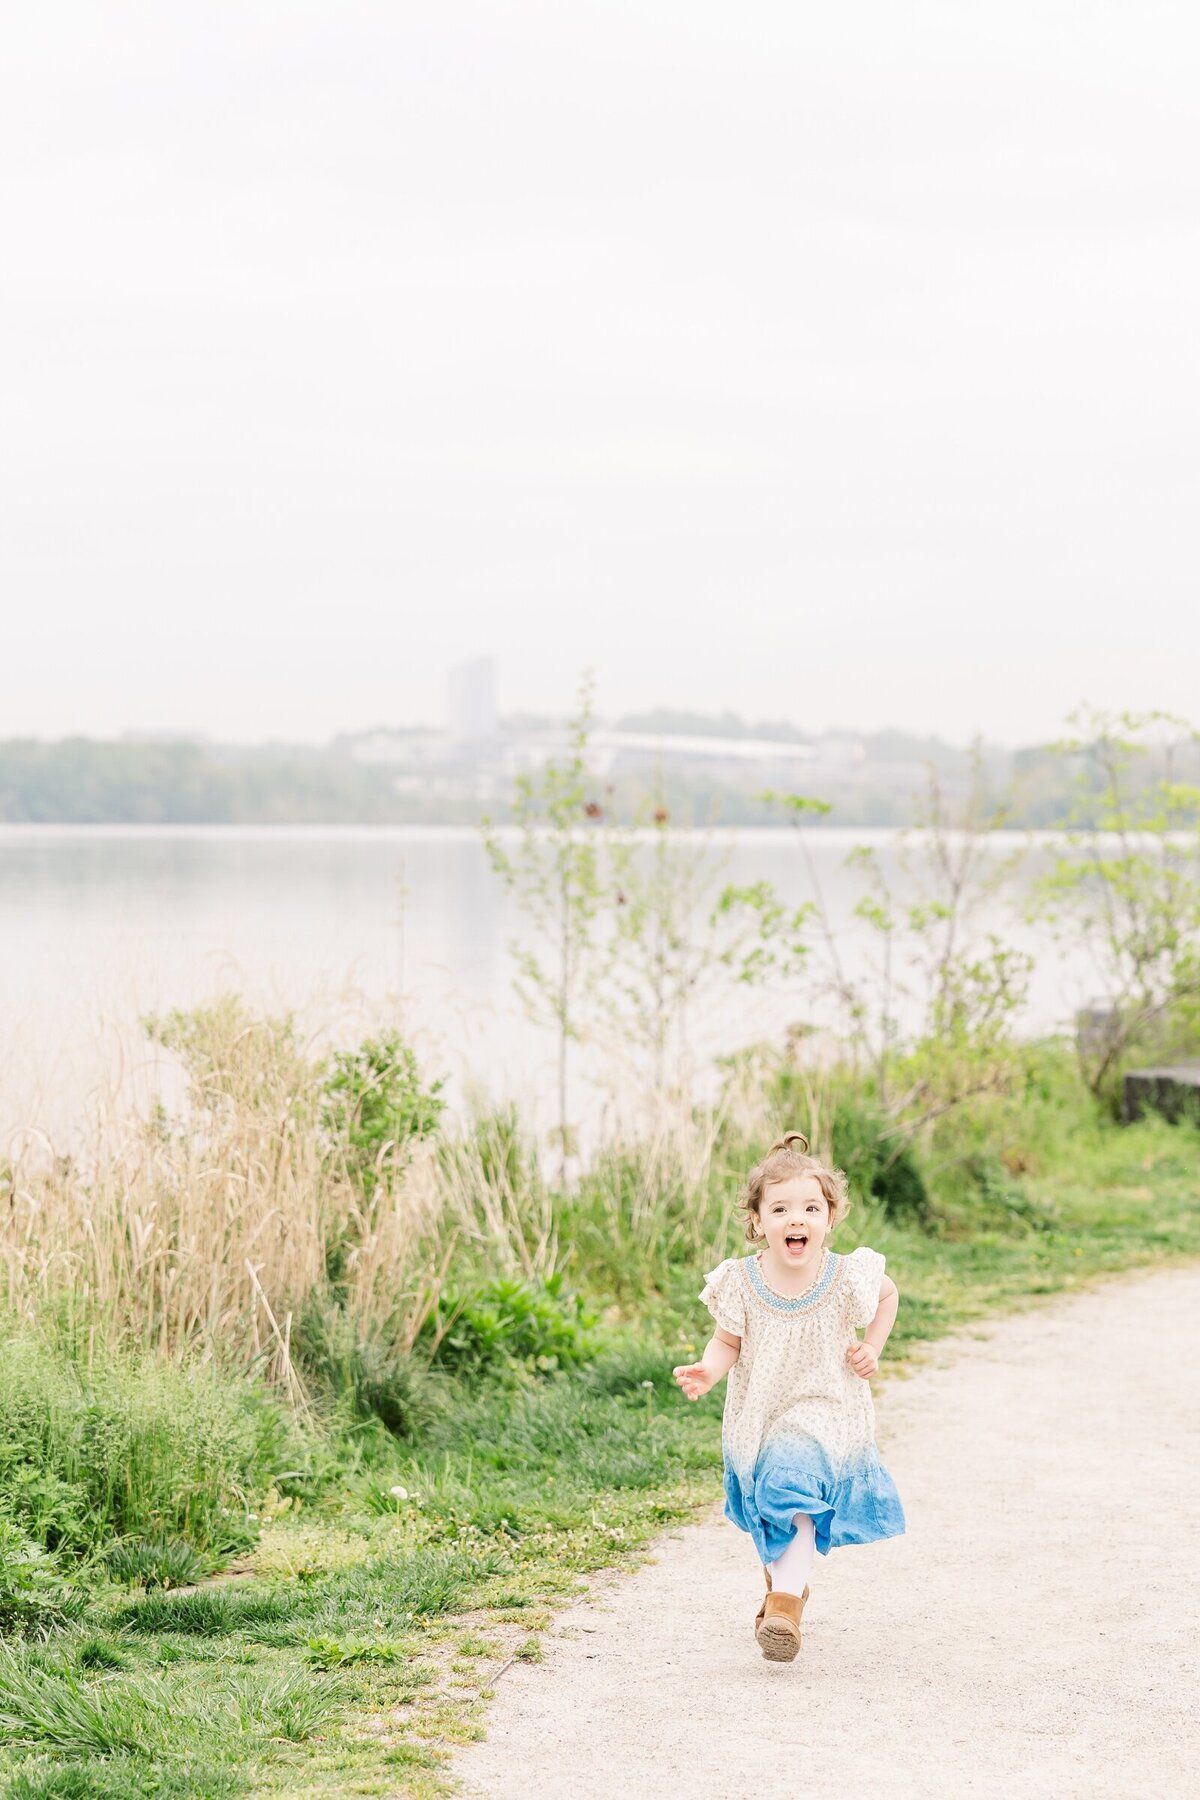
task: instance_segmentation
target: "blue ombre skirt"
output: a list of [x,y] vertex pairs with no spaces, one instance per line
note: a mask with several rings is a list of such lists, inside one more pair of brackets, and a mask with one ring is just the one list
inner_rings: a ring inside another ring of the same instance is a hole
[[905,1515],[895,1484],[873,1449],[860,1455],[835,1478],[828,1459],[814,1442],[802,1449],[789,1445],[765,1445],[751,1479],[743,1480],[727,1461],[725,1472],[725,1515],[752,1538],[763,1563],[774,1562],[794,1538],[794,1515],[804,1512],[814,1518],[816,1549],[826,1555],[831,1548],[868,1543],[900,1535],[905,1531]]

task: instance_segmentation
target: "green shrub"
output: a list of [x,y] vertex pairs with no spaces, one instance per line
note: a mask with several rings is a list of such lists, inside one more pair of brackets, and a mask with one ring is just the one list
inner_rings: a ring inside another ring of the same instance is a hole
[[444,1402],[444,1377],[406,1351],[376,1339],[364,1341],[358,1337],[355,1323],[340,1304],[322,1305],[315,1299],[301,1314],[293,1330],[293,1354],[306,1376],[313,1378],[332,1398],[348,1400],[359,1418],[376,1418],[396,1437],[413,1441],[426,1431]]
[[0,1517],[0,1637],[23,1635],[45,1637],[54,1629],[81,1615],[85,1605],[84,1597],[64,1580],[53,1557],[41,1546],[33,1542],[12,1522]]
[[560,1272],[540,1284],[499,1277],[473,1293],[459,1296],[444,1294],[422,1330],[437,1362],[459,1373],[497,1371],[514,1363],[544,1373],[585,1363],[593,1352],[589,1331],[594,1322],[579,1296],[567,1292]]
[[877,1199],[889,1220],[925,1225],[931,1220],[930,1197],[913,1148],[887,1133],[884,1121],[868,1102],[844,1094],[837,1099],[832,1126],[833,1159],[846,1174],[852,1197],[870,1195]]
[[321,1120],[332,1141],[338,1160],[366,1196],[408,1164],[416,1141],[434,1135],[445,1103],[439,1096],[444,1083],[438,1079],[425,1088],[415,1055],[395,1032],[366,1039],[354,1049],[334,1052],[323,1079]]
[[40,1341],[18,1336],[5,1343],[0,1360],[0,1509],[41,1544],[82,1554],[114,1539],[184,1539],[198,1550],[222,1556],[254,1540],[253,1497],[269,1488],[274,1470],[288,1466],[292,1428],[282,1410],[250,1385],[204,1368],[181,1368],[162,1359],[84,1361]]
[[981,1156],[972,1159],[968,1172],[975,1188],[976,1204],[973,1208],[973,1220],[978,1226],[993,1223],[1016,1224],[1029,1229],[1044,1231],[1052,1229],[1057,1222],[1055,1210],[1031,1196],[1009,1172],[998,1158]]

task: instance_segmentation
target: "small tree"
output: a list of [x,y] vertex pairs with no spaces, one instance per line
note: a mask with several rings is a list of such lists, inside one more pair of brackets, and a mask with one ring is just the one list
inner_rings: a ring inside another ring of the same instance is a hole
[[840,968],[814,861],[800,822],[807,813],[826,815],[832,809],[828,803],[798,795],[782,795],[767,789],[759,797],[764,804],[781,810],[793,828],[814,897],[793,908],[782,901],[773,883],[766,878],[746,885],[728,884],[719,896],[713,917],[731,927],[732,935],[721,949],[721,960],[743,984],[756,985],[772,980],[787,982],[808,966],[811,950],[807,929],[814,918],[824,938],[833,968]]
[[596,919],[601,897],[599,843],[591,823],[602,818],[602,808],[591,793],[586,756],[593,721],[593,681],[586,674],[580,685],[577,710],[569,725],[569,757],[564,761],[548,760],[539,772],[517,776],[512,806],[518,841],[512,849],[488,819],[483,822],[485,847],[492,867],[534,927],[538,944],[510,943],[517,970],[513,985],[528,1017],[553,1029],[557,1037],[557,1138],[563,1182],[574,1141],[569,1118],[569,1045],[580,1038],[582,1018],[595,973]]
[[445,1102],[439,1096],[444,1083],[439,1079],[425,1087],[414,1051],[393,1031],[367,1039],[354,1048],[334,1051],[325,1070],[322,1083],[321,1120],[349,1177],[369,1201],[378,1188],[390,1188],[411,1162],[415,1147],[436,1133]]
[[[1007,1090],[1015,1073],[1014,1021],[1026,997],[1032,961],[993,931],[980,934],[977,914],[1010,883],[1023,857],[1020,849],[997,860],[987,840],[1007,823],[1007,807],[988,798],[981,749],[972,748],[969,785],[959,808],[951,807],[935,769],[929,769],[925,799],[916,814],[914,834],[902,840],[901,865],[916,894],[899,914],[899,948],[912,977],[911,997],[916,1002],[916,1035],[903,1071],[911,1086],[905,1106],[918,1125],[976,1095]],[[871,896],[859,906],[859,915],[873,924]],[[877,892],[886,887],[875,863]]]
[[1012,1024],[1026,992],[1031,960],[989,932],[981,941],[974,914],[1012,876],[1018,857],[995,861],[984,840],[1005,822],[1005,812],[987,799],[981,755],[975,751],[967,796],[954,817],[935,770],[930,771],[926,798],[913,833],[901,837],[901,869],[914,893],[907,901],[895,892],[873,847],[857,846],[846,860],[865,882],[853,914],[873,932],[877,952],[852,973],[841,951],[805,828],[806,814],[828,812],[826,804],[795,795],[766,794],[763,798],[785,813],[797,839],[813,897],[797,911],[787,911],[768,882],[749,890],[727,890],[726,903],[751,906],[761,924],[761,939],[742,960],[743,979],[759,981],[809,968],[814,989],[832,997],[838,1026],[859,1070],[865,1066],[900,1142],[973,1095],[1006,1088],[1014,1071]]
[[1108,1005],[1096,1028],[1077,1039],[1083,1076],[1094,1094],[1101,1095],[1129,1051],[1172,1049],[1195,1041],[1200,1031],[1200,784],[1200,734],[1184,720],[1159,711],[1140,715],[1083,710],[1070,718],[1076,734],[1060,747],[1078,759],[1078,782],[1065,851],[1035,889],[1033,914],[1049,923],[1061,941],[1075,945],[1082,937]]
[[686,1079],[689,1011],[719,970],[716,920],[705,911],[705,900],[725,856],[714,847],[711,833],[674,832],[660,784],[637,803],[631,830],[611,828],[608,834],[608,871],[612,913],[605,986],[609,1016],[619,1035],[623,1058],[632,1047],[641,1056],[655,1100],[663,1098],[674,1079]]

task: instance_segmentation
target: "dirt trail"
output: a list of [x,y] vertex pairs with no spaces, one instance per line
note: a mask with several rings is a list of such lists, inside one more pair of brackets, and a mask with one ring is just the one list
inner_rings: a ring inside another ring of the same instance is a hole
[[466,1793],[484,1800],[772,1800],[795,1796],[877,1795],[899,1800],[1180,1800],[1200,1792],[1200,1506],[1200,1269],[1188,1268],[1129,1278],[944,1345],[912,1378],[886,1384],[878,1400],[882,1452],[907,1506],[907,1537],[818,1559],[800,1659],[790,1666],[764,1663],[751,1637],[760,1576],[749,1540],[718,1518],[667,1536],[654,1563],[628,1575],[605,1577],[547,1633],[545,1662],[510,1668],[489,1714],[489,1738],[455,1759]]

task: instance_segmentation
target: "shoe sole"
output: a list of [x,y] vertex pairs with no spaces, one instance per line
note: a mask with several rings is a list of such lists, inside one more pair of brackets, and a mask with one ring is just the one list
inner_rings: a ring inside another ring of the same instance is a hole
[[756,1633],[756,1638],[765,1659],[775,1662],[789,1662],[795,1659],[800,1649],[800,1634],[784,1620],[772,1619],[763,1621]]
[[[758,1634],[764,1620],[764,1613],[761,1609],[754,1620],[754,1631],[755,1641],[758,1642]],[[810,1596],[810,1590],[806,1583],[801,1597],[802,1605],[802,1611]]]

